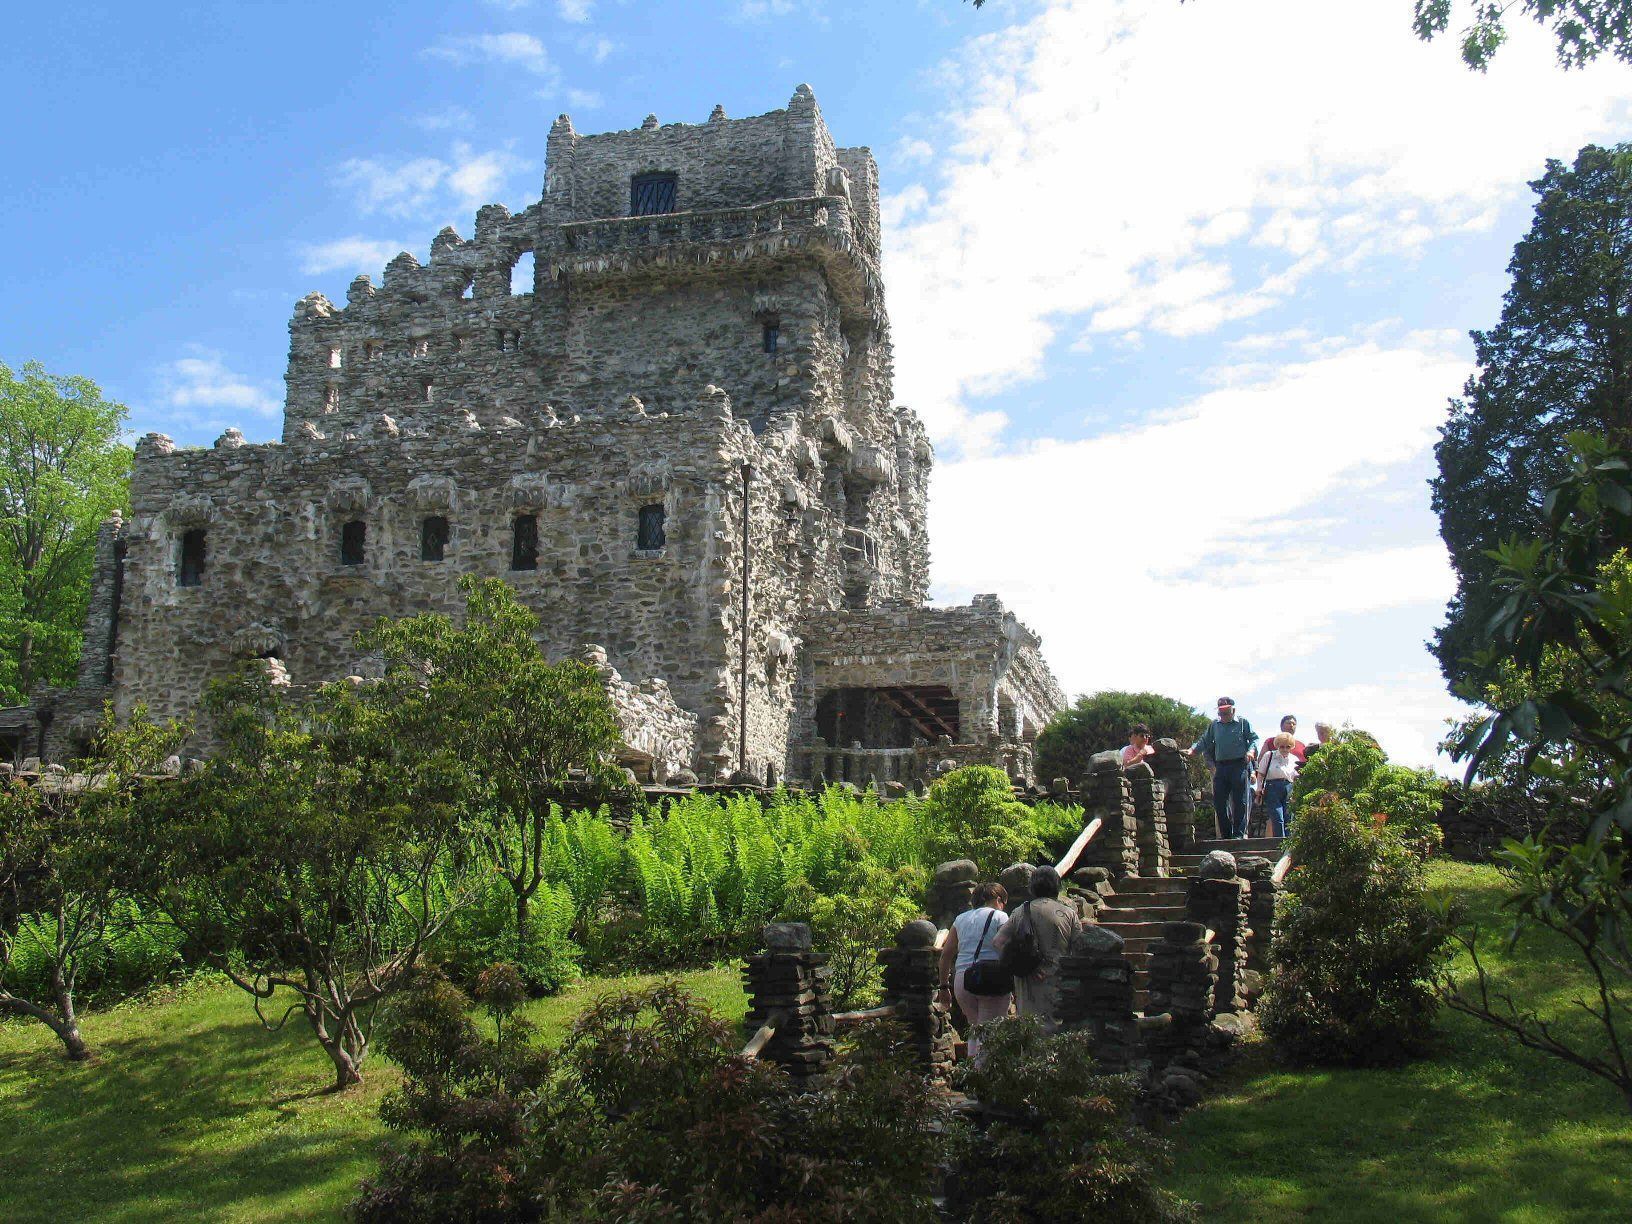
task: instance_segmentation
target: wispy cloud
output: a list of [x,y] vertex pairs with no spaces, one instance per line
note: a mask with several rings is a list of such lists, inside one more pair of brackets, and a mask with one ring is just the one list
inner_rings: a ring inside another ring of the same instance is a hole
[[356,208],[365,216],[377,213],[395,217],[420,217],[448,202],[465,209],[491,201],[501,188],[507,176],[519,168],[520,160],[507,149],[476,150],[462,143],[455,145],[449,159],[418,157],[396,160],[384,157],[350,158],[338,167],[336,185],[352,193]]
[[506,32],[468,35],[450,35],[422,52],[428,58],[441,59],[459,66],[486,63],[514,65],[536,74],[548,74],[551,70],[551,62],[544,45],[536,36],[521,32]]
[[321,243],[301,244],[297,249],[302,273],[308,275],[321,275],[332,272],[375,273],[404,248],[402,243],[372,239],[355,235]]
[[439,110],[416,116],[413,121],[415,125],[425,130],[434,132],[465,129],[475,121],[471,112],[462,106],[452,105]]
[[597,65],[604,63],[618,48],[618,43],[605,35],[583,35],[576,44],[578,50]]
[[219,351],[192,344],[186,356],[167,363],[159,369],[160,398],[178,419],[197,428],[219,427],[230,422],[231,414],[248,413],[263,417],[276,417],[282,410],[281,400],[272,390],[229,369]]
[[573,23],[586,23],[590,18],[594,8],[594,0],[557,0],[557,11],[562,20]]
[[587,110],[598,109],[604,105],[604,100],[601,94],[595,91],[578,89],[574,88],[567,91],[567,98],[569,105],[576,109]]

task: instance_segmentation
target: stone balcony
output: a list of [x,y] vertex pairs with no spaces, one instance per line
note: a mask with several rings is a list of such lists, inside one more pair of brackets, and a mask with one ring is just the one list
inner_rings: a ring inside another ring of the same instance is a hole
[[617,276],[661,266],[723,264],[777,256],[791,250],[808,251],[823,263],[836,296],[846,309],[870,314],[884,295],[875,260],[854,230],[849,202],[840,196],[816,196],[775,201],[757,206],[572,222],[543,229],[536,255],[551,279]]

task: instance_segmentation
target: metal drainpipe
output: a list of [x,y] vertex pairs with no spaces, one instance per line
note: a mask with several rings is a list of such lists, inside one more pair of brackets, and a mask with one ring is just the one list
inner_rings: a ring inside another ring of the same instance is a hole
[[742,517],[741,544],[742,548],[741,603],[739,630],[739,769],[748,772],[747,738],[748,734],[748,651],[750,584],[749,490],[754,471],[752,464],[744,463],[741,469],[742,483]]

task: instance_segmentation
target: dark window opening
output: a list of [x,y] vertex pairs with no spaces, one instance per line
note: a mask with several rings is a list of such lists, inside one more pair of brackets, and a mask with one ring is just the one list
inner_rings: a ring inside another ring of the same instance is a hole
[[206,559],[206,531],[200,527],[185,531],[181,540],[177,580],[180,587],[196,587],[202,584]]
[[762,348],[765,353],[773,356],[777,353],[779,342],[779,322],[765,322],[762,326]]
[[449,522],[444,516],[429,516],[422,521],[421,540],[421,561],[443,562],[449,537]]
[[515,516],[513,527],[512,554],[510,568],[514,571],[530,571],[538,569],[538,517],[535,513]]
[[661,503],[639,507],[636,549],[650,551],[664,548],[666,543],[665,524],[665,508]]
[[768,686],[775,686],[778,676],[779,655],[773,653],[767,656],[765,672]]
[[340,548],[340,561],[342,565],[355,566],[364,564],[366,533],[366,524],[360,520],[351,520],[342,526]]
[[677,175],[670,173],[647,173],[633,176],[631,182],[631,195],[630,216],[641,216],[674,213],[676,204]]

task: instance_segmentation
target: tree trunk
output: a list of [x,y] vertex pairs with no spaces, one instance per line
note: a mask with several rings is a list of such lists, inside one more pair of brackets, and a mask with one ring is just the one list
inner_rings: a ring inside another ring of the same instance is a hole
[[52,1013],[49,1009],[0,991],[0,1014],[7,1011],[35,1019],[49,1027],[62,1043],[68,1060],[78,1062],[91,1060],[92,1054],[82,1037],[76,1019],[71,1012],[66,1020]]
[[323,1049],[330,1058],[335,1070],[335,1081],[330,1091],[344,1091],[363,1082],[360,1068],[366,1056],[367,1041],[354,1015],[346,1015],[332,1033],[318,1002],[308,995],[303,1004],[310,1026]]
[[518,967],[526,962],[527,933],[530,908],[530,895],[519,890],[516,895],[516,937],[515,942]]

